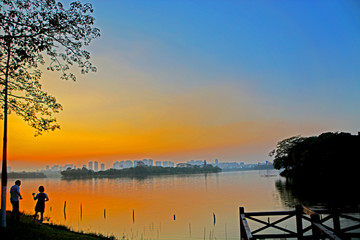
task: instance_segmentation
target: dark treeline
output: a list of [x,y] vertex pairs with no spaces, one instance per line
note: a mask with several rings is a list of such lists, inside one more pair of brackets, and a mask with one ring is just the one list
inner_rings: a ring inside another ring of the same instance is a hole
[[360,178],[359,172],[360,168],[360,136],[342,132],[340,133],[324,133],[318,136],[306,137],[302,137],[298,136],[286,139],[278,143],[276,148],[270,155],[275,156],[274,163],[274,168],[285,170],[280,174],[286,178],[286,182],[278,181],[276,186],[285,202],[289,203],[294,201],[294,204],[317,205],[321,203],[330,207],[334,206],[338,207],[345,206],[359,206],[360,201],[360,197],[357,189]]
[[40,172],[9,172],[8,174],[8,178],[46,178],[46,175],[44,173]]
[[322,179],[339,181],[360,180],[359,176],[360,164],[360,136],[347,133],[324,133],[318,136],[306,137],[302,137],[298,136],[286,139],[278,143],[276,149],[270,153],[271,156],[275,156],[274,163],[274,167],[277,169],[285,169],[282,173],[282,175],[294,179],[299,179],[303,180],[308,179],[314,179],[318,180]]
[[208,165],[204,167],[182,168],[161,167],[149,166],[139,166],[130,168],[122,169],[108,169],[110,170],[96,172],[85,168],[79,169],[68,169],[60,173],[65,178],[105,178],[128,177],[143,177],[157,175],[164,175],[185,174],[208,173],[214,173],[222,171],[220,168],[211,166],[212,165]]

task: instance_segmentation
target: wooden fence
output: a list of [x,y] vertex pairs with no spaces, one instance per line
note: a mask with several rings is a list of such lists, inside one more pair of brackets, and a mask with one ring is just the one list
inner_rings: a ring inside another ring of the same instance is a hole
[[[240,219],[240,240],[265,239],[272,239],[270,238],[285,239],[289,238],[292,239],[332,239],[336,240],[341,239],[360,239],[360,226],[359,210],[341,210],[337,209],[325,210],[311,210],[301,205],[297,205],[294,211],[283,211],[261,212],[245,212],[244,208],[240,207],[239,211]],[[251,231],[247,220],[251,220],[260,223],[261,227],[255,230]],[[289,229],[286,227],[278,225],[287,221],[292,221],[293,229]],[[271,223],[271,217],[277,219]],[[267,221],[259,218],[265,218],[267,217]],[[347,224],[342,224],[345,220]],[[268,233],[269,231],[275,233]],[[266,229],[267,233],[264,233]]]

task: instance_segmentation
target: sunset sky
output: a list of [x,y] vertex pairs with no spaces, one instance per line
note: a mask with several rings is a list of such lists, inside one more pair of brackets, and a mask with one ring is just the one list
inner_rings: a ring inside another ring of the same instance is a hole
[[280,140],[296,135],[309,136],[328,131],[342,131],[357,134],[360,128],[360,1],[301,1],[269,0],[259,1],[201,0],[187,1],[91,0],[95,11],[96,27],[101,28],[101,37],[95,40],[90,47],[93,63],[97,66],[98,72],[78,76],[76,82],[62,81],[57,73],[43,71],[43,88],[63,104],[64,110],[56,116],[62,129],[34,137],[35,131],[15,115],[11,115],[9,121],[9,165],[14,170],[42,168],[48,165],[73,163],[80,167],[90,161],[98,160],[110,168],[116,160],[135,160],[149,158],[158,161],[186,162],[190,160],[231,161],[250,163],[269,160],[268,154]]

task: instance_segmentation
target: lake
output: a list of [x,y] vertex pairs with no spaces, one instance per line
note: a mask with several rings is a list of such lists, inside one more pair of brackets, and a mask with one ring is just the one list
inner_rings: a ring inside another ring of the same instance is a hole
[[[162,176],[150,177],[143,179],[128,178],[73,180],[63,180],[58,178],[36,179],[22,179],[21,191],[23,198],[20,203],[20,210],[33,214],[35,203],[30,193],[37,192],[38,186],[43,185],[50,199],[46,204],[44,217],[49,217],[49,222],[68,226],[77,231],[100,233],[104,235],[113,235],[119,239],[239,239],[239,207],[243,206],[248,211],[292,210],[295,203],[279,185],[283,180],[277,170],[263,170],[259,171],[245,171],[204,174]],[[8,190],[13,185],[14,179],[9,179]],[[8,197],[7,209],[11,210],[11,205]],[[64,215],[64,204],[66,200],[66,207]]]

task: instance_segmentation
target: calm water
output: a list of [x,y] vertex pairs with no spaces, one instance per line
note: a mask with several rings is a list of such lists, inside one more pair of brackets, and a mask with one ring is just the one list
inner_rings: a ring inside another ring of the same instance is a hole
[[[46,206],[45,216],[50,218],[49,222],[66,225],[75,230],[101,233],[105,235],[113,235],[119,239],[239,239],[239,207],[244,206],[246,211],[289,210],[293,204],[289,200],[278,188],[280,177],[277,170],[265,170],[261,171],[228,172],[179,176],[163,176],[140,179],[119,178],[115,179],[68,180],[54,179],[22,179],[21,191],[24,199],[20,202],[20,209],[29,213],[33,213],[35,202],[30,194],[37,191],[38,186],[43,185],[50,199]],[[14,181],[10,179],[8,190]],[[64,204],[66,200],[66,216],[64,212]],[[7,204],[9,211],[11,207],[9,200]]]

